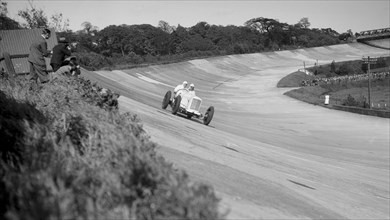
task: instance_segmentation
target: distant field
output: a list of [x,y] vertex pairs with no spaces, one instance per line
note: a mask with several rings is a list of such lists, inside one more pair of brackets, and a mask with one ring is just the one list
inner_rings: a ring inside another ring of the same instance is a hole
[[[304,87],[292,90],[284,94],[296,99],[317,105],[324,104],[325,95],[330,95],[330,104],[350,106],[365,108],[369,108],[368,81],[366,72],[368,67],[364,65],[361,59],[360,60],[347,61],[311,67],[306,69],[312,74],[307,74],[303,72],[299,71],[294,72],[283,78],[278,82],[277,87]],[[390,111],[390,78],[388,73],[390,68],[390,57],[379,57],[376,64],[371,65],[371,73],[379,77],[373,77],[371,85],[371,108],[374,109]],[[385,42],[383,39],[377,42]]]
[[[357,82],[351,83],[345,83],[329,85],[313,86],[302,87],[302,88],[292,90],[284,94],[286,95],[308,103],[319,105],[324,104],[325,98],[325,94],[330,96],[330,104],[344,105],[348,103],[348,95],[358,102],[368,102],[368,82],[369,81],[365,80]],[[373,81],[371,85],[371,102],[373,106],[372,109],[383,110],[390,111],[390,78],[385,78],[387,79]]]

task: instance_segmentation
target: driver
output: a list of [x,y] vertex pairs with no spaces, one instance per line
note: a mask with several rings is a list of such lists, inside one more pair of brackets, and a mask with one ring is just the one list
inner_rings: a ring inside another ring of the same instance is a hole
[[187,81],[184,81],[183,83],[175,87],[174,92],[174,96],[175,98],[180,90],[188,89],[186,88],[188,84]]

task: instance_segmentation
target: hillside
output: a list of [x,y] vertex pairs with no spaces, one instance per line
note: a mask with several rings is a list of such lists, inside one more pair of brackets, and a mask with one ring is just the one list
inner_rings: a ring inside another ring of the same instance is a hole
[[218,211],[218,199],[209,185],[191,182],[186,172],[175,168],[155,151],[157,146],[143,129],[142,123],[137,115],[126,113],[120,114],[117,109],[117,95],[108,91],[103,93],[101,88],[81,78],[71,78],[63,77],[44,85],[34,86],[22,77],[15,79],[0,77],[0,133],[1,151],[0,172],[1,176],[0,185],[1,218],[12,219],[136,219],[164,218],[215,219],[224,218]]

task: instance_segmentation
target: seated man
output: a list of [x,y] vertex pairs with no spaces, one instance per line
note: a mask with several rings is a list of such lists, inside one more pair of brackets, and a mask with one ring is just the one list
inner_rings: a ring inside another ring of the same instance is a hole
[[53,72],[56,72],[60,67],[64,65],[63,63],[66,57],[72,56],[71,55],[71,48],[68,41],[64,38],[60,38],[58,43],[53,49],[53,53],[51,59],[50,64],[53,70]]
[[187,81],[184,81],[183,83],[175,87],[174,92],[174,98],[177,96],[179,91],[182,90],[186,90],[187,84],[188,84]]
[[188,94],[191,98],[196,96],[194,86],[194,84],[190,84],[189,89],[189,90]]
[[57,71],[52,74],[52,80],[53,80],[59,76],[68,76],[72,75],[72,76],[81,74],[80,73],[80,69],[79,65],[75,65],[73,62],[69,62],[69,64],[64,66],[61,66]]
[[182,104],[184,105],[182,106],[187,106],[191,99],[196,96],[194,88],[194,84],[192,84],[190,85],[188,91],[187,89],[181,93],[181,98],[182,96],[181,103]]

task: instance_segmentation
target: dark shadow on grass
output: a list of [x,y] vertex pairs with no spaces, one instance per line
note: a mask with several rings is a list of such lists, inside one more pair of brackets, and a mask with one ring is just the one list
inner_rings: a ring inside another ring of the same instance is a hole
[[36,109],[34,105],[30,103],[19,102],[12,98],[9,98],[4,92],[0,91],[0,140],[1,146],[0,150],[1,156],[3,161],[7,163],[11,162],[14,163],[22,160],[23,143],[23,139],[25,135],[26,130],[25,123],[26,121],[31,124],[43,124],[47,123],[47,119],[45,117],[40,111]]

